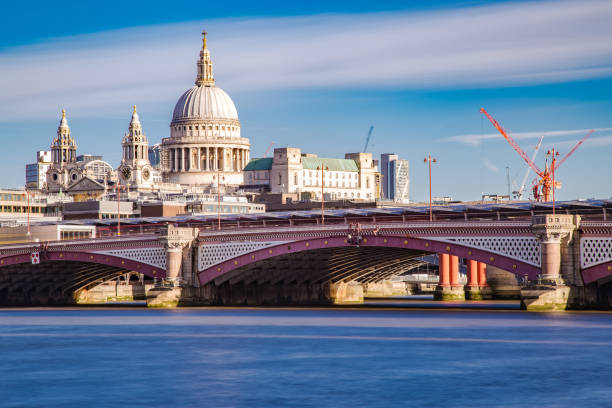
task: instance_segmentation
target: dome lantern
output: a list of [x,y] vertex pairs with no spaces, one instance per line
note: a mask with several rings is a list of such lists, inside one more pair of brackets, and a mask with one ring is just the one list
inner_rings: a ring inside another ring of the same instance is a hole
[[203,30],[202,34],[203,38],[202,39],[203,42],[202,49],[200,52],[200,57],[197,64],[197,76],[195,84],[199,86],[214,86],[215,82],[213,76],[213,72],[212,61],[210,57],[210,53],[207,47],[207,42],[206,38],[207,32]]

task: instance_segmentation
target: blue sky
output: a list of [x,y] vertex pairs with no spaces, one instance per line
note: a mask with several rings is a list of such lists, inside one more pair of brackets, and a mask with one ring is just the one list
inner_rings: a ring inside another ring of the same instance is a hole
[[[128,126],[132,104],[137,104],[142,123],[152,144],[168,136],[172,109],[179,96],[193,84],[202,28],[207,28],[217,85],[229,93],[238,108],[243,135],[251,140],[253,157],[261,156],[272,141],[276,147],[290,145],[320,155],[340,157],[346,152],[362,150],[370,124],[375,127],[370,149],[376,156],[391,151],[411,161],[411,199],[418,201],[427,198],[427,172],[422,160],[430,151],[438,160],[433,172],[433,193],[465,200],[480,198],[480,194],[506,192],[506,165],[519,183],[526,165],[478,111],[482,105],[511,133],[529,154],[543,133],[545,147],[567,152],[588,129],[600,129],[557,171],[563,185],[557,196],[562,199],[612,196],[612,161],[608,160],[612,149],[612,3],[604,0],[498,2],[465,1],[395,2],[236,2],[217,4],[184,1],[166,2],[144,1],[92,3],[71,1],[5,4],[0,33],[0,133],[5,145],[0,166],[0,185],[7,187],[24,185],[24,164],[33,161],[37,150],[47,149],[56,131],[61,109],[65,107],[80,153],[100,153],[114,166],[119,164],[121,138]],[[542,167],[544,154],[535,161]]]

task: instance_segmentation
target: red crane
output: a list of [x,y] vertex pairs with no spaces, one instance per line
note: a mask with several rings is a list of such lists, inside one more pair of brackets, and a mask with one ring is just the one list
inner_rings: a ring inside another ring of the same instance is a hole
[[271,142],[264,154],[264,158],[267,157],[270,150],[274,144],[274,142]]
[[[556,161],[555,153],[558,154],[554,149],[548,152],[546,161],[544,171],[540,170],[538,167],[527,155],[507,132],[501,126],[483,107],[479,111],[484,114],[490,121],[493,125],[523,159],[534,171],[540,178],[533,188],[533,196],[536,201],[550,201],[553,184],[552,174],[557,170],[559,166],[569,158],[575,151],[595,130],[590,131],[561,159]],[[548,156],[552,154],[552,160],[549,167],[548,160]]]

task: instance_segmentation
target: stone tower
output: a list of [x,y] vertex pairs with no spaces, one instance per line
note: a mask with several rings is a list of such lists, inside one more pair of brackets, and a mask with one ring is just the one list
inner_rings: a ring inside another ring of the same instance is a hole
[[154,171],[148,159],[148,140],[142,128],[135,104],[128,130],[122,140],[122,145],[123,151],[121,164],[118,169],[118,174],[121,184],[127,185],[136,190],[149,190],[153,188]]
[[53,140],[51,147],[52,157],[52,163],[47,173],[46,180],[48,192],[56,192],[67,188],[67,186],[75,182],[81,178],[81,173],[76,161],[76,152],[77,146],[72,136],[66,117],[66,112],[62,109],[62,116],[57,131],[57,136]]

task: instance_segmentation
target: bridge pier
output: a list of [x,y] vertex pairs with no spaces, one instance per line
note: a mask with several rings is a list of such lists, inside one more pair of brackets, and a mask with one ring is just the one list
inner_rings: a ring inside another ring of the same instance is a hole
[[439,300],[465,300],[465,295],[463,286],[459,284],[459,257],[452,255],[443,253],[439,253],[439,283],[434,293],[434,299]]
[[580,290],[575,289],[577,282],[570,276],[563,276],[561,272],[564,265],[574,264],[573,259],[568,259],[572,251],[562,251],[562,247],[566,247],[572,243],[573,235],[577,228],[580,218],[576,216],[564,214],[550,214],[543,216],[534,216],[532,220],[532,231],[539,238],[541,245],[541,274],[537,282],[533,282],[521,289],[521,308],[529,310],[566,310],[586,301]]
[[197,296],[193,287],[192,264],[192,245],[198,234],[199,229],[195,228],[174,227],[173,225],[167,225],[161,232],[160,240],[163,244],[166,251],[166,279],[148,291],[146,297],[148,307],[176,307],[182,304],[193,304],[196,300]]

